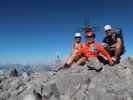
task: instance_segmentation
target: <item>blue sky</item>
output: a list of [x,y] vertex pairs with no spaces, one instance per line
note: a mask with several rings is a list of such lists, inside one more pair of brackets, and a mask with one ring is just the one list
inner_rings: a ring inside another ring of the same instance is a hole
[[[55,56],[56,52],[60,52],[63,57],[69,55],[70,51],[73,41],[73,37],[74,33],[78,28],[83,26],[85,18],[89,17],[92,25],[102,27],[106,24],[110,24],[115,27],[121,27],[123,30],[127,52],[124,56],[133,55],[133,50],[132,42],[133,36],[132,29],[133,23],[131,18],[133,18],[133,12],[132,14],[133,6],[132,8],[133,0],[0,0],[0,61],[47,61],[51,59]],[[97,41],[101,41],[104,36],[104,32],[100,31],[96,33],[97,37]]]

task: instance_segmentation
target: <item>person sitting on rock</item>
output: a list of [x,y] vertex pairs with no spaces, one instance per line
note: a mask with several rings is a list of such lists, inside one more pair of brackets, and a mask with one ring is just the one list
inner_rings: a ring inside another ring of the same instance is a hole
[[80,50],[74,55],[69,58],[63,65],[63,66],[58,69],[59,70],[66,68],[69,68],[74,60],[78,57],[82,55],[81,60],[80,58],[76,64],[81,65],[79,64],[85,63],[85,62],[90,60],[93,59],[97,59],[97,58],[99,55],[100,54],[104,55],[107,59],[110,65],[113,65],[113,63],[112,59],[109,54],[104,48],[101,44],[95,42],[95,33],[91,31],[86,33],[86,37],[87,41],[86,42]]
[[114,29],[110,26],[112,25],[105,25],[104,29],[106,34],[106,36],[103,40],[103,45],[107,51],[108,51],[115,63],[119,63],[120,61],[120,56],[124,54],[125,50],[124,41],[122,33],[122,30],[119,28],[120,29],[116,28]]
[[73,45],[72,52],[72,53],[76,53],[78,51],[82,48],[81,40],[82,38],[80,33],[76,33],[74,37],[75,39],[75,41]]
[[[76,33],[74,36],[75,40],[73,46],[72,47],[72,51],[70,56],[65,59],[66,62],[70,57],[71,59],[71,56],[75,55],[82,47],[81,40],[82,38],[80,33]],[[79,57],[78,57],[72,62],[75,63],[78,61],[78,58],[79,60],[81,56]]]

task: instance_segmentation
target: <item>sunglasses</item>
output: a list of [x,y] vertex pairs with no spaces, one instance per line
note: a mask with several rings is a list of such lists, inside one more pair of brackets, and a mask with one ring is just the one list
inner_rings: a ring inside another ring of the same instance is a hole
[[86,36],[86,38],[94,38],[94,36]]
[[111,31],[110,29],[108,30],[104,31],[107,33]]
[[81,37],[75,37],[75,39],[81,39]]

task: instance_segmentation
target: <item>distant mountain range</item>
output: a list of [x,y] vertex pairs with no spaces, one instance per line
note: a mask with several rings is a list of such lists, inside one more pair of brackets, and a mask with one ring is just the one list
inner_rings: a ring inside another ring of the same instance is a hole
[[32,72],[36,72],[34,71],[38,72],[37,71],[39,72],[44,71],[48,71],[52,70],[52,69],[51,65],[45,64],[39,64],[35,65],[29,64],[25,65],[21,64],[0,64],[0,74],[2,74],[8,72],[13,69],[15,69],[20,73],[18,74],[22,74],[24,72],[31,73]]
[[61,64],[62,62],[59,57],[55,57],[57,58],[51,61],[52,62],[42,64],[38,63],[39,64],[35,63],[37,64],[10,64],[12,63],[2,64],[0,62],[0,74],[8,72],[12,70],[12,69],[16,69],[19,73],[20,74],[22,74],[24,72],[30,73],[33,72],[38,72],[51,71],[52,70]]

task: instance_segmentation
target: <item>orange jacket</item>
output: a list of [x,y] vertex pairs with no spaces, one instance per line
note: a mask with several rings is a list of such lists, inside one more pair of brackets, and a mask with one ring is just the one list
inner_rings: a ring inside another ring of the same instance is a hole
[[77,55],[78,57],[81,53],[87,58],[98,57],[100,53],[104,55],[106,57],[110,64],[113,64],[113,62],[108,52],[106,51],[102,45],[94,42],[90,44],[87,44],[83,45],[83,46],[79,51],[78,53],[77,51]]

